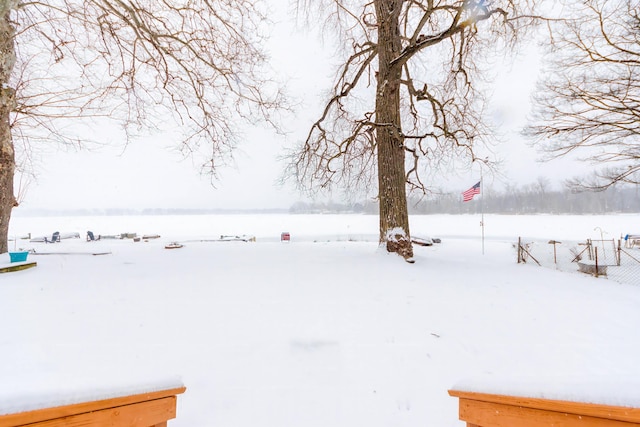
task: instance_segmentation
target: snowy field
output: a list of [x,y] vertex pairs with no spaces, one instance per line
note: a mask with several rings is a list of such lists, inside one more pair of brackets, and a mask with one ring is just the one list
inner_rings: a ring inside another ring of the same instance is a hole
[[[415,246],[415,265],[377,248],[377,217],[358,215],[244,215],[21,218],[17,212],[10,225],[11,247],[36,250],[29,257],[38,267],[14,273],[0,274],[0,414],[106,396],[114,390],[125,392],[184,383],[188,390],[178,398],[178,417],[168,425],[216,427],[295,426],[313,427],[464,426],[457,418],[457,401],[446,393],[451,387],[640,407],[640,286],[517,262],[513,245],[520,236],[527,239],[582,240],[640,234],[638,216],[485,216],[484,255],[482,251],[480,216],[417,215],[411,218],[413,236],[441,237],[442,243],[429,247]],[[162,236],[145,242],[105,239],[95,242],[84,241],[87,230],[103,235],[132,233]],[[79,233],[83,237],[53,244],[33,243],[19,237],[51,235],[54,231]],[[214,242],[222,235],[254,235],[257,242]],[[168,250],[163,247],[174,240],[185,244],[181,249]],[[282,231],[291,233],[290,243],[279,242]],[[9,262],[8,254],[0,254],[0,264]]]

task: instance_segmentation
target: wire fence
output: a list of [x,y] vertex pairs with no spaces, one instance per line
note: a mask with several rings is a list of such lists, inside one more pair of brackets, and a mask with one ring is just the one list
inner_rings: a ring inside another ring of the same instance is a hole
[[621,283],[640,285],[640,238],[636,241],[627,239],[623,240],[597,240],[587,239],[581,242],[574,241],[538,240],[526,240],[519,238],[517,245],[517,263],[533,263],[543,267],[552,268],[562,271],[586,274],[609,279]]

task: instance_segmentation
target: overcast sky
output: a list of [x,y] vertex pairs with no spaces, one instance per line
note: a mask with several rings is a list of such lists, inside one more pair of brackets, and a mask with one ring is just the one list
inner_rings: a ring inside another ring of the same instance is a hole
[[[323,47],[316,34],[296,32],[292,23],[283,22],[276,27],[270,46],[274,66],[289,77],[289,90],[304,102],[295,121],[288,126],[292,132],[286,138],[261,129],[248,129],[237,151],[235,165],[220,171],[220,179],[213,188],[207,176],[200,176],[198,167],[173,150],[173,142],[158,136],[136,140],[123,151],[122,147],[107,147],[92,151],[51,153],[39,163],[36,180],[27,186],[16,183],[21,196],[21,205],[25,208],[75,209],[80,208],[216,208],[224,209],[285,208],[303,198],[291,186],[282,188],[276,183],[284,166],[276,160],[284,148],[305,137],[311,121],[321,112],[322,93],[329,88],[334,63],[329,49]],[[485,176],[485,184],[499,187],[505,182],[524,184],[535,182],[538,176],[547,176],[554,184],[588,169],[587,165],[564,161],[542,164],[536,162],[537,155],[517,133],[529,109],[529,96],[534,86],[538,59],[535,54],[524,55],[512,66],[503,68],[499,76],[493,103],[493,116],[504,122],[507,142],[497,149],[497,154],[506,160],[502,177]],[[476,182],[480,175],[478,168],[468,172],[446,177],[445,181],[458,183],[461,191]]]

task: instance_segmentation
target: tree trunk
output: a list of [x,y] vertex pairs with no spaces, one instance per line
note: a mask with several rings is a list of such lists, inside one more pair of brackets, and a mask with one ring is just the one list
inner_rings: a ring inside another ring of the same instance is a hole
[[8,252],[8,231],[12,208],[16,205],[13,182],[15,167],[15,155],[10,126],[10,114],[14,107],[15,99],[15,91],[9,86],[9,81],[15,62],[14,35],[14,29],[10,22],[10,13],[15,4],[15,0],[0,0],[0,253]]
[[399,65],[392,66],[391,62],[401,53],[401,37],[398,24],[402,0],[375,0],[378,28],[378,71],[376,101],[376,131],[380,220],[380,244],[386,244],[387,251],[397,253],[412,262],[413,252],[410,236],[406,192],[405,155],[400,116],[400,103],[401,69]]

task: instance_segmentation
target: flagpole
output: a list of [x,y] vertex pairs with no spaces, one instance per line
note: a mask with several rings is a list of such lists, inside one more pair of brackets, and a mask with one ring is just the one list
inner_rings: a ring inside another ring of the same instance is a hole
[[484,205],[483,198],[484,194],[483,183],[482,167],[480,167],[481,178],[480,181],[475,184],[467,190],[462,193],[462,202],[468,202],[474,199],[474,195],[481,195],[480,205],[481,215],[481,219],[480,223],[482,230],[482,253],[484,256]]
[[481,223],[482,245],[482,254],[484,255],[485,251],[484,238],[485,238],[484,227],[484,195],[485,197],[484,188],[484,183],[482,169],[482,165],[480,165],[481,179]]

